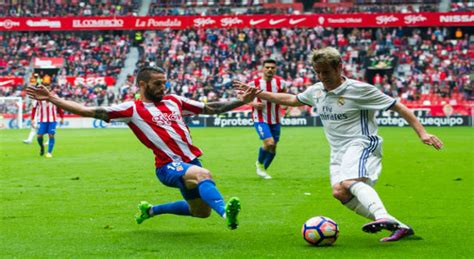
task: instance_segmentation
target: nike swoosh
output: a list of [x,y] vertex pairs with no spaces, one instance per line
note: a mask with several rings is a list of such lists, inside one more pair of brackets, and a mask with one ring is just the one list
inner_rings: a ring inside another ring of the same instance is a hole
[[6,81],[0,82],[0,86],[3,86],[14,82],[14,80],[10,80]]
[[252,25],[252,26],[263,22],[267,19],[253,20],[254,19],[250,20],[250,25]]
[[289,22],[292,26],[293,25],[301,22],[305,20],[307,18],[303,18],[299,19],[295,19],[297,20],[290,19]]
[[269,22],[270,25],[274,25],[282,22],[286,20],[286,18],[282,18],[284,19],[275,20],[271,19]]

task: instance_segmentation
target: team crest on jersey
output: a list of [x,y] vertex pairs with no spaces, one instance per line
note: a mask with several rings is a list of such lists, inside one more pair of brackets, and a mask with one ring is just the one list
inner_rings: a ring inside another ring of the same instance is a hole
[[339,106],[343,106],[345,104],[345,100],[344,97],[341,96],[341,98],[340,96],[337,102],[337,103]]
[[170,163],[172,164],[167,166],[168,168],[169,169],[174,170],[179,172],[180,171],[184,170],[183,166],[182,166],[181,162],[172,162],[174,163]]
[[170,124],[174,121],[177,121],[181,119],[181,117],[178,113],[174,112],[173,113],[167,114],[161,114],[154,116],[153,115],[152,121],[156,123],[158,126],[167,125],[172,125]]

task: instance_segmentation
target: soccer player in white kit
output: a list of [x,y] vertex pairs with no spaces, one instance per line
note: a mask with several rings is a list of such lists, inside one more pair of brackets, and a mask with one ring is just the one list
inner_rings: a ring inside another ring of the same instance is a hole
[[[326,48],[314,50],[311,57],[311,63],[320,81],[309,87],[302,93],[295,95],[281,93],[259,92],[256,97],[283,105],[292,106],[309,105],[315,107],[322,121],[327,139],[330,145],[330,180],[333,192],[333,196],[348,208],[360,215],[373,220],[362,227],[365,232],[375,233],[383,229],[392,231],[391,235],[380,240],[381,242],[395,241],[414,234],[414,230],[388,213],[379,196],[372,186],[375,184],[381,172],[382,144],[382,138],[377,135],[377,126],[375,118],[375,111],[388,109],[398,112],[414,129],[422,142],[433,147],[438,150],[442,148],[443,144],[436,136],[427,133],[423,126],[408,108],[380,91],[372,85],[347,78],[342,75],[342,62],[340,54],[335,48],[327,47]],[[247,89],[251,87],[240,82],[233,82],[236,88]]]
[[183,116],[198,114],[214,114],[229,111],[253,100],[257,91],[255,88],[249,89],[235,101],[203,103],[172,94],[165,94],[166,72],[161,68],[143,67],[137,74],[137,84],[140,88],[140,99],[108,107],[87,107],[75,102],[62,99],[48,91],[46,87],[29,87],[26,92],[32,98],[53,104],[69,112],[86,117],[92,117],[106,121],[117,119],[126,122],[139,140],[155,154],[155,173],[160,182],[167,186],[179,189],[184,199],[154,206],[144,200],[138,205],[139,212],[135,218],[138,225],[156,215],[169,214],[206,218],[210,216],[212,210],[216,211],[220,216],[226,219],[227,225],[230,229],[236,229],[238,225],[237,216],[240,210],[240,202],[238,198],[232,196],[226,204],[215,184],[209,171],[202,166],[198,158],[202,155],[202,151],[197,147],[193,145],[189,129],[183,120]]

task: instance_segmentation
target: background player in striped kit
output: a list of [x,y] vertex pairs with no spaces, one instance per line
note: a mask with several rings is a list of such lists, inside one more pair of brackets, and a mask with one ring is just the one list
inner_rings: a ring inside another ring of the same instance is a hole
[[[322,121],[327,138],[331,148],[330,171],[330,179],[334,197],[347,207],[360,215],[375,221],[366,224],[361,228],[367,232],[374,233],[384,229],[392,231],[391,235],[380,240],[381,242],[395,241],[414,234],[413,229],[395,218],[389,214],[379,196],[372,186],[376,183],[381,172],[382,144],[382,139],[377,133],[377,124],[375,118],[375,111],[390,109],[399,113],[414,129],[422,142],[433,147],[438,150],[442,148],[443,144],[436,136],[427,133],[423,126],[408,108],[380,91],[372,85],[347,78],[342,75],[343,66],[340,54],[335,48],[329,47],[312,51],[311,63],[320,81],[309,87],[302,93],[295,95],[282,93],[262,92],[256,95],[262,99],[289,106],[296,106],[309,105],[315,107]],[[235,81],[234,86],[241,89],[247,89],[251,86]]]
[[87,107],[74,102],[65,100],[55,96],[43,87],[38,88],[30,87],[27,90],[28,95],[36,99],[49,101],[69,112],[86,117],[92,117],[106,121],[113,119],[119,119],[126,122],[139,140],[147,147],[153,150],[155,157],[156,177],[165,185],[170,187],[179,188],[184,200],[154,206],[144,201],[139,204],[139,212],[135,218],[138,224],[153,216],[163,214],[172,214],[206,218],[210,216],[211,208],[227,220],[227,226],[231,229],[237,228],[238,224],[237,216],[240,210],[240,202],[238,198],[233,197],[226,203],[216,187],[209,170],[203,168],[198,158],[203,153],[200,149],[193,145],[189,130],[181,117],[200,113],[207,114],[215,114],[229,111],[251,101],[255,98],[256,89],[250,89],[240,96],[240,100],[233,101],[206,103],[206,104],[175,95],[166,95],[166,74],[164,69],[146,67],[139,70],[136,77],[140,92],[140,99],[109,107]]
[[64,121],[64,115],[63,111],[52,103],[43,100],[39,100],[34,102],[33,107],[31,113],[31,123],[33,126],[37,122],[38,127],[37,136],[37,141],[40,147],[40,155],[43,156],[45,152],[44,147],[44,140],[43,138],[44,134],[48,134],[48,149],[45,155],[46,158],[51,158],[53,150],[55,143],[55,136],[58,118],[60,121],[61,125]]
[[[254,126],[263,144],[259,149],[258,158],[256,162],[256,174],[264,179],[270,179],[272,178],[266,171],[276,155],[277,144],[280,138],[281,127],[280,122],[281,108],[279,104],[273,103],[257,98],[251,103],[252,109],[252,117],[254,122]],[[277,70],[276,61],[272,59],[266,59],[263,63],[263,76],[253,80],[248,84],[251,86],[265,91],[278,93],[285,92],[288,86],[287,82],[281,78],[275,75]]]

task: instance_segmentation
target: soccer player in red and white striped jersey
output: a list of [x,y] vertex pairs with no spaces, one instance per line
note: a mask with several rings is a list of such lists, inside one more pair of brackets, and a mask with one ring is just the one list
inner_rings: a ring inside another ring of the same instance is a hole
[[62,99],[52,94],[45,87],[35,88],[30,86],[27,90],[28,95],[38,100],[46,100],[69,112],[86,117],[92,117],[106,121],[115,119],[125,121],[141,142],[147,147],[153,150],[155,155],[156,175],[163,184],[170,187],[179,188],[183,196],[184,200],[153,206],[147,202],[140,202],[139,207],[139,214],[135,217],[138,224],[155,215],[166,214],[184,215],[203,218],[209,217],[212,209],[227,220],[227,226],[231,229],[236,229],[238,224],[237,217],[240,210],[240,202],[238,198],[231,198],[226,205],[208,170],[203,168],[198,158],[203,153],[199,148],[193,145],[189,130],[183,120],[183,116],[198,114],[215,114],[229,111],[253,100],[258,90],[254,89],[245,92],[235,101],[203,103],[172,94],[166,95],[166,80],[165,71],[160,68],[145,67],[139,70],[136,78],[140,91],[140,99],[123,103],[112,107],[87,107],[80,104]]
[[48,150],[45,156],[47,158],[51,158],[53,149],[55,144],[55,136],[57,124],[57,121],[60,120],[60,124],[64,122],[64,114],[62,110],[54,105],[54,104],[47,101],[34,101],[33,107],[31,113],[31,122],[34,126],[36,121],[38,123],[37,140],[40,147],[40,156],[44,155],[43,135],[48,133]]
[[[262,147],[259,148],[258,158],[256,162],[256,174],[265,179],[271,179],[271,177],[266,171],[276,155],[276,147],[280,137],[281,128],[280,123],[281,108],[280,105],[261,99],[257,97],[251,105],[253,109],[252,114],[255,129],[263,143]],[[249,85],[258,89],[269,92],[282,93],[286,92],[288,85],[286,81],[276,75],[276,61],[272,59],[266,59],[263,63],[263,76],[255,79],[249,83]]]

